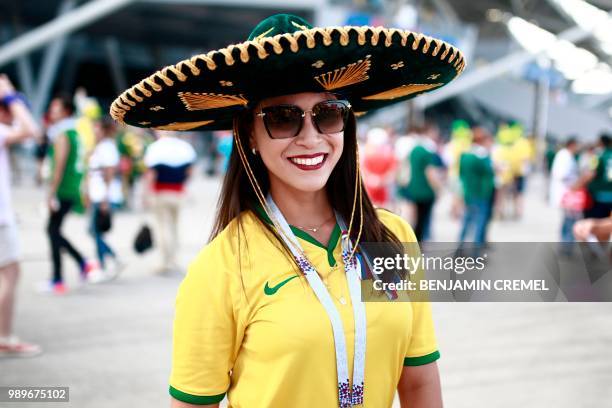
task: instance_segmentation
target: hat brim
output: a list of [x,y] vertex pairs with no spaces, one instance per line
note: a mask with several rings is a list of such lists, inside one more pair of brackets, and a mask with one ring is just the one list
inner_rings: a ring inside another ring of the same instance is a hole
[[111,116],[119,122],[135,126],[167,130],[212,130],[231,129],[234,115],[247,107],[252,107],[260,100],[275,96],[306,92],[335,92],[349,100],[357,114],[381,108],[442,87],[460,74],[465,66],[464,56],[457,48],[443,41],[414,32],[390,28],[345,26],[308,29],[269,37],[262,37],[193,57],[162,69],[122,93],[111,105]]

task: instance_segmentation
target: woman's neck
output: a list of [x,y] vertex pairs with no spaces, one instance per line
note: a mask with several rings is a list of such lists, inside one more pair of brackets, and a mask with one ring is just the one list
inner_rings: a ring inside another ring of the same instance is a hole
[[318,226],[330,219],[333,215],[333,209],[330,203],[325,188],[315,192],[308,192],[300,191],[286,187],[287,186],[279,187],[271,186],[270,192],[274,201],[283,214],[288,223],[292,225],[297,225],[305,227],[313,227]]

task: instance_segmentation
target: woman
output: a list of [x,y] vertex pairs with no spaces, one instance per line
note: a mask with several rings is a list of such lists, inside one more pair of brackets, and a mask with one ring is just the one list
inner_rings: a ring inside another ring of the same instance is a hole
[[[92,272],[88,279],[94,282],[98,282],[115,278],[120,271],[121,265],[115,252],[104,239],[104,234],[108,231],[102,227],[110,222],[112,211],[120,206],[122,201],[121,183],[117,176],[120,158],[115,139],[115,126],[110,118],[104,118],[94,123],[94,131],[96,144],[88,161],[87,183],[88,187],[88,199],[92,209],[92,217],[90,231],[96,243],[97,255],[101,270]],[[108,268],[107,259],[114,263],[113,268]],[[105,217],[107,222],[102,221]],[[109,228],[110,224],[105,226]]]
[[390,407],[397,389],[404,407],[442,407],[437,365],[438,354],[428,303],[392,302],[361,302],[361,277],[367,278],[356,257],[360,242],[396,243],[416,240],[408,224],[390,212],[376,211],[365,193],[359,173],[354,113],[375,109],[445,84],[461,72],[464,64],[460,52],[442,42],[407,32],[366,27],[314,28],[296,15],[275,15],[258,24],[246,42],[186,60],[162,70],[122,94],[110,108],[115,118],[123,122],[165,129],[234,129],[234,143],[211,240],[192,264],[178,294],[174,332],[173,368],[170,383],[173,407],[216,406],[227,395],[231,407]]

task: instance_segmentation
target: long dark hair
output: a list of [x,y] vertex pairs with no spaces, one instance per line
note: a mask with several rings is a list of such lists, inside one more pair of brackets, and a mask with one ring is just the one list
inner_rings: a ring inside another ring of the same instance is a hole
[[[228,226],[230,222],[244,211],[251,210],[259,220],[280,242],[284,246],[281,239],[271,226],[267,223],[256,209],[259,203],[240,158],[235,138],[239,138],[243,147],[249,147],[249,135],[253,128],[254,115],[252,110],[245,110],[235,116],[235,131],[232,149],[218,204],[215,223],[210,237],[211,241]],[[340,158],[332,172],[326,185],[326,189],[330,204],[348,223],[351,215],[355,190],[355,180],[357,169],[356,157],[357,145],[355,116],[351,111],[344,133],[344,147]],[[398,239],[378,218],[373,205],[365,190],[362,179],[360,180],[362,192],[363,224],[360,242],[385,242],[401,245]],[[270,185],[268,171],[259,155],[253,155],[247,151],[245,155],[264,195],[268,193]],[[359,221],[359,203],[357,203],[351,234],[353,242],[357,239]]]

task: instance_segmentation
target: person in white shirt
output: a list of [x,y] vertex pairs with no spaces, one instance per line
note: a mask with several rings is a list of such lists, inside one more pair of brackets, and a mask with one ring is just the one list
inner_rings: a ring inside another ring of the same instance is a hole
[[8,146],[19,143],[30,137],[34,137],[39,133],[38,128],[33,118],[20,95],[16,93],[14,88],[9,79],[4,75],[0,75],[0,356],[16,356],[21,357],[37,355],[41,352],[41,347],[21,341],[13,334],[13,315],[19,271],[19,260],[20,254],[16,224],[11,202],[10,175],[10,166],[8,154]]
[[[118,169],[120,157],[115,138],[115,123],[109,118],[103,118],[94,124],[94,129],[96,140],[96,144],[88,160],[87,186],[89,203],[91,207],[92,217],[90,231],[96,243],[97,255],[102,274],[100,276],[92,275],[91,280],[95,282],[101,279],[110,279],[116,277],[122,265],[118,260],[116,253],[104,239],[104,234],[109,231],[101,230],[99,219],[106,217],[109,221],[112,215],[112,211],[120,206],[123,201],[121,183],[118,177]],[[106,263],[107,257],[115,264],[111,270]]]
[[[578,144],[575,138],[570,138],[562,149],[555,155],[551,169],[550,180],[550,203],[553,207],[562,208],[562,201],[565,194],[578,186],[580,177],[578,163],[575,156],[578,150]],[[563,217],[561,227],[561,240],[562,244],[561,249],[563,253],[568,254],[571,252],[571,244],[574,240],[572,229],[576,221],[581,218],[582,213],[568,209],[563,209]]]
[[191,174],[193,165],[196,159],[196,152],[188,142],[180,139],[170,132],[161,132],[157,132],[158,139],[147,148],[144,159],[147,170],[145,177],[147,194],[144,199],[151,198],[151,203],[157,223],[157,239],[162,257],[159,272],[164,273],[180,270],[176,259],[178,250],[178,223],[180,206],[183,200],[186,183]]

